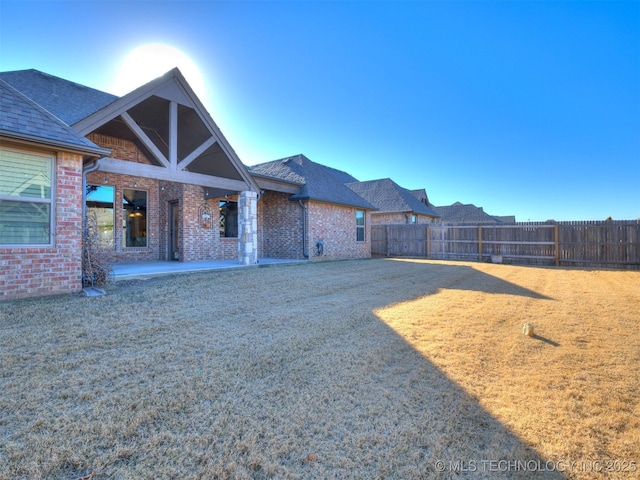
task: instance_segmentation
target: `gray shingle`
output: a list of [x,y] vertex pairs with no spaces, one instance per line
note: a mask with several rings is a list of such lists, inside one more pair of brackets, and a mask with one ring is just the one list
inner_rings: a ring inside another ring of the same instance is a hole
[[103,154],[108,152],[79,134],[72,128],[1,79],[0,80],[0,131],[7,136],[38,141],[48,144],[70,147],[93,153]]
[[435,217],[439,217],[438,213],[420,201],[411,191],[400,186],[390,179],[382,179],[362,182],[348,183],[347,186],[377,208],[379,213],[406,213],[410,212]]
[[437,206],[433,208],[440,213],[442,223],[458,223],[481,224],[490,224],[513,223],[515,222],[515,217],[513,217],[513,222],[504,222],[498,218],[487,214],[483,209],[472,204],[464,204],[457,202],[449,206]]
[[44,73],[34,69],[8,72],[0,72],[0,78],[58,118],[68,125],[72,125],[101,109],[119,98],[110,94]]
[[376,210],[372,205],[345,185],[342,179],[353,181],[355,178],[344,172],[313,162],[302,154],[249,167],[251,173],[268,176],[278,179],[303,184],[299,192],[291,196],[290,200],[313,200],[356,207],[371,210]]

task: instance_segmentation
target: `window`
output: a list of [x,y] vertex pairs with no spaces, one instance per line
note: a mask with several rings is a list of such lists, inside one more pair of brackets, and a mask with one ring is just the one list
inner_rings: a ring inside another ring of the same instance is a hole
[[115,239],[114,234],[115,230],[114,211],[114,187],[110,186],[96,185],[87,185],[86,190],[87,219],[89,229],[97,229],[98,246],[105,248],[113,248],[115,245]]
[[147,192],[138,190],[128,189],[123,189],[123,247],[147,247]]
[[23,245],[43,245],[51,244],[52,211],[53,206],[52,195],[54,160],[52,156],[32,154],[5,149],[0,149],[0,244]]
[[417,216],[415,215],[411,215],[410,220],[410,221],[412,224],[416,224],[417,222]]
[[359,242],[365,242],[365,211],[356,210],[356,240]]
[[238,209],[237,202],[233,201],[224,200],[219,203],[220,235],[220,237],[232,237],[234,238],[238,236]]

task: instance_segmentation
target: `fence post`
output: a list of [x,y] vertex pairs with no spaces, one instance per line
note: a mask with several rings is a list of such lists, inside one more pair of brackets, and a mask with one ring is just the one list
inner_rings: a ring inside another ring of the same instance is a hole
[[430,259],[430,249],[431,245],[430,238],[430,230],[429,225],[427,225],[425,235],[426,233],[426,255],[427,259]]
[[555,245],[555,266],[559,266],[559,225],[557,222],[554,227]]
[[388,257],[389,257],[389,232],[390,228],[389,225],[386,225],[385,230],[385,256]]
[[482,262],[482,227],[480,224],[478,227],[478,248],[479,262]]

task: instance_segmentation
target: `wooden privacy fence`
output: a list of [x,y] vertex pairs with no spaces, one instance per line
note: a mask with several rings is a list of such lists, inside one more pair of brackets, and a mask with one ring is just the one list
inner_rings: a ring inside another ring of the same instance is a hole
[[422,257],[434,259],[452,259],[503,262],[536,265],[554,265],[640,269],[640,221],[594,221],[588,222],[519,223],[506,225],[470,225],[450,224],[406,225],[375,225],[371,227],[372,254],[380,256],[399,256]]

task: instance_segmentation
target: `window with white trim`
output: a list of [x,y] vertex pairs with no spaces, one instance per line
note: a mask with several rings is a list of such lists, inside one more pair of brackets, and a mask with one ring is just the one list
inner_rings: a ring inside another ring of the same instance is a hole
[[11,245],[48,245],[52,243],[51,233],[53,220],[52,216],[53,206],[53,178],[54,159],[52,155],[28,153],[4,148],[0,148],[0,244]]
[[361,242],[365,242],[365,212],[360,210],[356,210],[356,241]]

